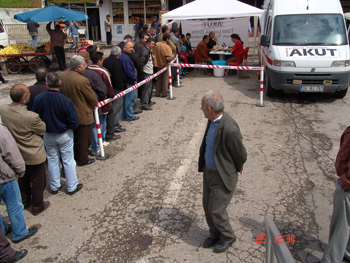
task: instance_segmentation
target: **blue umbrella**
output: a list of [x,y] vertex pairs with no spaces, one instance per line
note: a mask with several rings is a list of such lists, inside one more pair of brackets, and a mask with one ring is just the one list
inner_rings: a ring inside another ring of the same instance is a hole
[[85,13],[55,6],[52,2],[50,6],[43,8],[15,15],[14,14],[14,19],[18,20],[22,22],[28,23],[32,22],[32,20],[36,22],[47,22],[59,20],[78,21],[86,20],[89,18]]

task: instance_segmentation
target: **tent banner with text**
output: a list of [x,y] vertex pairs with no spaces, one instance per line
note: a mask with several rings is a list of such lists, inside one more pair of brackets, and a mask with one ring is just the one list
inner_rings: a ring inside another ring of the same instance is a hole
[[196,47],[199,42],[202,41],[204,35],[209,35],[210,31],[215,31],[215,36],[217,39],[217,45],[221,45],[232,46],[234,45],[232,41],[230,36],[233,34],[238,34],[246,46],[248,46],[248,38],[249,34],[248,30],[249,24],[249,17],[245,17],[243,18],[230,19],[206,20],[185,20],[181,21],[182,33],[186,35],[186,33],[191,33],[191,40],[192,47]]

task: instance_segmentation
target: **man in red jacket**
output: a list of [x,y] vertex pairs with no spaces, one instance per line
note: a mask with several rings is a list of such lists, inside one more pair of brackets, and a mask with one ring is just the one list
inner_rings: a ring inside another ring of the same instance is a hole
[[339,177],[336,183],[336,187],[334,195],[334,208],[331,220],[330,226],[329,243],[320,262],[327,263],[342,262],[343,258],[350,261],[350,240],[349,236],[350,226],[350,216],[349,212],[350,206],[350,169],[349,171],[350,163],[350,127],[349,125],[342,135],[340,141],[340,148],[336,158],[335,165],[336,173]]

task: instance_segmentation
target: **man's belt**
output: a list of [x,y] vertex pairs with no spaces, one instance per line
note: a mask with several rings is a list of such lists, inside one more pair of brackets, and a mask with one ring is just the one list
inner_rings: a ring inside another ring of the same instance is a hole
[[217,169],[213,169],[206,166],[207,170],[210,171],[217,172],[218,170]]

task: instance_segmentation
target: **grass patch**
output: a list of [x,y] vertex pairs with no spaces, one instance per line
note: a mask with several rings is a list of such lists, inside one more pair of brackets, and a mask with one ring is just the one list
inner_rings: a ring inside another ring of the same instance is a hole
[[0,0],[0,8],[41,8],[41,0]]

